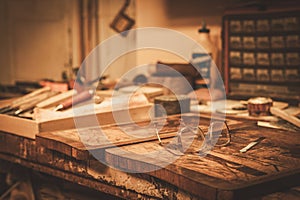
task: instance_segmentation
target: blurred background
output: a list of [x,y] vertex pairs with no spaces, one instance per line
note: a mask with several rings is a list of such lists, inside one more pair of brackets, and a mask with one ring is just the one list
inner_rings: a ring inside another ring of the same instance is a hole
[[[0,0],[0,67],[1,71],[0,76],[0,84],[14,84],[15,81],[31,81],[46,78],[61,82],[63,71],[69,72],[73,68],[79,67],[84,59],[94,47],[109,37],[117,33],[110,26],[110,24],[124,3],[125,0],[23,0]],[[211,31],[211,36],[215,42],[219,50],[221,50],[221,36],[222,16],[225,9],[230,6],[240,2],[239,0],[231,0],[227,1],[217,0],[207,1],[189,0],[185,1],[175,0],[154,0],[150,1],[132,0],[126,11],[129,16],[135,20],[134,28],[151,27],[161,27],[179,31],[196,40],[198,36],[198,29],[201,25],[202,21],[205,19]],[[164,61],[174,62],[183,61],[178,57],[169,53],[158,51],[154,53],[143,51],[145,52],[136,52],[118,60],[114,65],[122,65],[119,71],[109,71],[107,72],[111,77],[116,78],[132,67],[142,64],[152,63],[160,59]],[[132,38],[132,42],[138,42],[138,36],[129,34],[127,37]]]

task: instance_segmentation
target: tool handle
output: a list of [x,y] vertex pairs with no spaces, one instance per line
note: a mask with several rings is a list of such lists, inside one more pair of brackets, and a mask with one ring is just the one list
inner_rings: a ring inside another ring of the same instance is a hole
[[13,107],[17,107],[24,103],[29,101],[36,96],[45,92],[47,92],[51,90],[51,88],[49,87],[43,87],[23,96],[13,101],[11,106]]
[[252,142],[250,143],[245,147],[240,150],[241,153],[245,153],[247,151],[251,148],[258,144],[258,142]]
[[76,92],[75,90],[69,90],[69,91],[61,93],[52,97],[41,102],[36,105],[36,107],[40,108],[44,108],[57,105],[58,103],[59,105],[59,102],[65,101],[65,100],[70,98],[77,93]]
[[240,150],[241,153],[245,153],[246,152],[250,149],[255,146],[260,142],[266,138],[264,137],[259,137],[259,138],[255,140],[252,142],[251,142],[245,147]]
[[44,101],[44,100],[57,94],[59,92],[53,91],[49,91],[51,92],[46,92],[38,95],[33,99],[32,100],[32,101],[25,103],[19,106],[19,112],[17,113],[20,113],[31,109],[35,107],[39,102]]
[[76,95],[72,98],[67,99],[67,100],[60,104],[64,107],[62,108],[65,109],[69,108],[73,105],[75,105],[82,102],[87,100],[91,98],[92,98],[93,94],[91,91],[84,91]]

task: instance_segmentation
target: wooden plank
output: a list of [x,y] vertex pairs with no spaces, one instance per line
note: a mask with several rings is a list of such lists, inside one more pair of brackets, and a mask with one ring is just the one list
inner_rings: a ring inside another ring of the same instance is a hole
[[[224,199],[232,199],[236,197],[241,198],[243,193],[251,196],[255,190],[260,194],[267,192],[272,189],[263,186],[272,184],[277,185],[273,190],[279,186],[281,181],[289,179],[290,185],[300,183],[297,181],[300,174],[300,149],[299,145],[300,137],[298,133],[289,132],[287,137],[287,132],[275,132],[271,129],[262,129],[254,126],[246,129],[237,130],[233,132],[231,145],[224,147],[216,147],[207,156],[202,158],[197,154],[190,152],[178,157],[178,159],[167,166],[149,174],[168,182],[188,192],[203,198],[212,197],[211,199],[220,198],[222,193]],[[159,150],[163,147],[153,142],[146,142],[144,143],[124,146],[117,148],[111,148],[105,150],[106,157],[109,164],[118,168],[129,168],[129,170],[139,170],[146,166],[155,169],[155,165],[160,168],[162,161],[165,161],[166,156],[161,153],[156,158],[147,156],[147,151]],[[262,134],[267,138],[246,153],[239,153],[239,149],[245,146],[252,140],[261,136]],[[219,193],[214,197],[205,194],[201,188],[205,188],[205,191],[211,191],[211,194]],[[195,184],[195,187],[186,187],[191,184]],[[165,143],[171,139],[163,139]],[[125,166],[121,163],[127,163]],[[121,152],[120,148],[124,149]],[[168,154],[168,152],[163,153]]]
[[[86,140],[85,144],[82,142],[78,132],[76,129],[54,132],[45,132],[38,134],[36,140],[38,144],[53,150],[58,151],[67,155],[75,158],[81,160],[87,159],[90,156],[88,151],[95,150],[99,150],[104,149],[110,147],[119,146],[153,140],[157,140],[156,135],[151,133],[141,138],[137,138],[133,136],[128,135],[122,131],[113,126],[109,126],[104,129],[103,135],[93,135],[93,130],[98,131],[98,128],[93,129],[91,128],[81,129],[80,132],[82,134],[86,134],[87,138],[90,134],[90,139],[92,143],[88,143],[90,142]],[[169,133],[162,134],[162,138],[175,136],[176,133],[173,132]],[[93,142],[93,137],[95,139]]]
[[0,130],[6,132],[13,133],[20,136],[29,138],[34,139],[36,134],[40,131],[39,130],[37,123],[35,121],[21,118],[13,116],[2,114],[0,114],[0,122],[1,120],[0,126]]
[[[77,129],[72,129],[60,131],[44,132],[37,135],[37,144],[73,157],[77,159],[87,159],[89,155],[88,150],[97,150],[118,146],[120,146],[137,143],[148,141],[156,141],[157,138],[154,127],[144,127],[149,125],[149,120],[144,120],[134,124],[130,123],[107,125],[101,127],[102,133],[98,127],[93,127]],[[172,116],[169,116],[167,122],[160,131],[160,138],[167,138],[176,136],[179,126],[180,115],[176,115]],[[228,125],[232,130],[246,126],[249,126],[249,123],[242,122],[235,120],[227,120]],[[205,130],[211,119],[202,116],[199,121],[201,127]],[[189,120],[198,120],[200,116],[193,114],[185,114],[184,116]],[[81,138],[80,135],[84,135],[84,138]],[[85,139],[84,143],[80,140]]]
[[[101,191],[103,191],[116,196],[128,199],[136,199],[138,198],[149,199],[165,198],[170,199],[175,196],[182,197],[178,199],[185,199],[188,197],[192,199],[192,195],[184,193],[177,188],[175,188],[168,184],[156,179],[156,180],[146,175],[139,175],[131,174],[112,169],[96,160],[82,161],[76,160],[56,152],[47,151],[39,153],[35,162],[32,162],[27,159],[22,159],[16,156],[8,155],[0,153],[0,159],[4,159],[22,165],[19,167],[27,167],[31,169],[58,177],[81,185]],[[1,160],[0,168],[3,168],[5,163]],[[129,196],[129,194],[136,194],[133,196]],[[109,188],[112,190],[107,190]]]
[[51,166],[47,166],[32,162],[22,159],[2,154],[0,154],[1,163],[0,168],[1,170],[3,167],[10,167],[12,163],[17,163],[25,167],[56,177],[75,183],[82,186],[91,188],[97,191],[100,191],[120,198],[129,199],[136,199],[141,198],[145,199],[149,198],[149,196],[130,190],[124,192],[124,187],[106,183],[107,182],[97,180],[83,174],[82,172],[81,174],[77,173],[76,174],[68,171],[64,171],[56,169]]
[[293,124],[299,128],[300,128],[300,121],[297,117],[293,116],[290,115],[286,113],[282,110],[279,109],[275,107],[271,107],[270,110],[270,111],[272,114],[277,116]]
[[[128,111],[130,113],[129,117],[127,111],[128,110],[117,110],[113,113],[110,111],[98,113],[96,113],[96,119],[94,115],[73,116],[66,118],[56,119],[39,123],[40,132],[61,130],[72,129],[76,128],[76,123],[83,122],[85,123],[80,123],[80,128],[89,127],[95,126],[95,123],[99,122],[99,125],[104,125],[117,123],[116,122],[114,118],[114,115],[120,117],[117,119],[120,119],[119,123],[124,123],[130,121],[128,120],[132,120],[135,122],[148,119],[150,117],[144,114],[149,111],[150,105],[145,105],[147,106],[140,106],[132,108],[131,107]],[[97,120],[96,122],[94,121]]]
[[0,151],[1,153],[5,153],[11,155],[18,156],[18,157],[30,160],[35,161],[37,151],[36,150],[35,144],[35,140],[24,137],[16,136],[18,135],[2,132],[0,130]]
[[[211,199],[242,199],[246,194],[249,198],[254,195],[274,191],[283,186],[289,186],[299,183],[300,165],[300,145],[299,134],[285,131],[275,131],[271,129],[261,128],[253,126],[245,128],[233,130],[232,141],[230,145],[226,147],[216,147],[210,154],[212,157],[201,158],[192,151],[182,156],[178,156],[177,160],[169,165],[161,169],[159,167],[165,163],[170,153],[166,152],[156,157],[144,156],[144,153],[165,148],[159,145],[156,139],[141,143],[139,142],[126,145],[120,145],[118,149],[114,148],[107,148],[107,144],[103,144],[103,148],[108,164],[119,167],[123,169],[127,168],[137,170],[156,170],[149,173],[152,176],[157,178],[161,182],[165,182],[198,198]],[[46,173],[55,175],[71,181],[77,181],[90,187],[96,187],[93,184],[100,181],[88,179],[82,181],[87,177],[84,171],[88,165],[89,171],[100,171],[102,176],[106,176],[108,167],[96,161],[92,162],[88,162],[91,158],[86,156],[87,160],[78,160],[67,157],[64,153],[59,153],[49,150],[43,146],[39,145],[39,141],[25,139],[18,136],[6,133],[0,134],[0,151],[7,155],[4,159],[11,159],[17,162]],[[65,151],[74,156],[74,151],[82,152],[74,147],[70,148],[66,145],[70,142],[71,146],[75,146],[72,142],[77,139],[63,131],[59,131],[59,136],[65,138],[66,144],[62,144],[61,149],[66,148],[71,150]],[[239,153],[239,149],[245,146],[252,140],[265,135],[266,139],[244,154]],[[108,135],[115,139],[120,132],[114,124],[105,126]],[[241,169],[253,168],[266,174],[261,175],[248,170],[241,170]],[[163,145],[174,138],[167,137],[163,139]],[[170,122],[173,133],[176,128],[176,123]],[[60,140],[51,141],[54,149]],[[31,153],[32,148],[37,150],[38,154]],[[123,128],[133,128],[123,123]],[[178,116],[172,116],[174,121],[178,120]],[[131,152],[135,152],[137,156],[133,158]],[[36,159],[36,162],[30,162],[30,159]],[[200,123],[206,124],[208,122],[204,120]],[[98,188],[99,184],[96,189],[105,190],[104,188]],[[120,148],[127,150],[121,152]],[[170,131],[167,126],[165,131]],[[95,173],[95,177],[100,174]],[[85,148],[83,152],[87,152]],[[123,196],[120,192],[119,196]],[[14,154],[18,159],[13,156]]]
[[7,134],[9,133],[0,132],[1,138],[2,139],[1,142],[3,145],[2,144],[0,148],[0,152],[1,152],[17,156],[20,156],[20,146],[21,138],[16,136],[17,135]]
[[[266,164],[256,162],[252,160],[250,160],[244,157],[239,157],[237,156],[219,152],[217,151],[211,151],[210,154],[211,155],[221,158],[225,160],[228,160],[233,162],[236,163],[236,167],[238,168],[242,166],[247,166],[258,170],[267,174],[268,173],[272,173],[278,171],[271,165],[264,165]],[[230,163],[226,165],[229,165],[230,167]],[[232,163],[231,165],[233,165]]]
[[[54,119],[47,121],[39,122],[35,120],[28,119],[2,114],[0,114],[0,131],[12,133],[26,138],[35,139],[36,135],[41,132],[62,130],[71,129],[76,127],[74,120],[74,116],[58,119]],[[128,110],[129,114],[128,116],[127,110],[118,110],[114,112],[114,115],[110,112],[106,111],[107,112],[96,113],[96,118],[100,125],[104,125],[116,123],[113,116],[115,115],[120,117],[120,123],[124,123],[129,121],[131,116],[132,121],[136,122],[149,119],[149,115],[144,114],[149,112],[151,105],[144,105],[142,106],[133,107]],[[87,122],[83,125],[87,127],[96,125],[92,123],[94,120],[93,115],[85,115],[83,116],[76,117],[78,123],[79,121]]]

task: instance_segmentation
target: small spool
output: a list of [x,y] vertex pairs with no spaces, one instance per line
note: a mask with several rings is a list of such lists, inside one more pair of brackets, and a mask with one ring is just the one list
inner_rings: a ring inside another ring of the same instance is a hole
[[263,97],[256,97],[254,98],[250,98],[247,105],[248,111],[250,116],[267,116],[271,114],[270,111],[271,106],[273,105],[273,101],[271,98]]
[[[156,117],[160,117],[164,115],[164,113],[168,115],[179,114],[183,113],[190,112],[190,99],[188,96],[184,95],[163,95],[165,96],[160,96],[155,98],[154,100],[155,108],[155,115]],[[164,109],[164,112],[161,107],[161,105]]]

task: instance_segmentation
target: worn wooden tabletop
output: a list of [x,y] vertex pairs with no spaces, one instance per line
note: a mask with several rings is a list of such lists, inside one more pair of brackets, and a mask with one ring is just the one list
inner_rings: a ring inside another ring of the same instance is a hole
[[[232,140],[229,146],[223,147],[216,147],[205,156],[201,157],[196,153],[186,153],[164,168],[149,173],[160,179],[171,183],[197,196],[207,199],[237,199],[254,196],[278,189],[283,186],[296,184],[300,184],[300,138],[299,133],[276,131],[252,126],[239,130],[233,131]],[[133,168],[135,170],[142,166],[149,167],[146,163],[153,167],[160,166],[160,162],[171,155],[160,154],[160,157],[151,158],[150,156],[134,156],[131,154],[140,154],[141,151],[152,151],[163,147],[154,142],[148,142],[141,144],[137,144],[121,147],[125,150],[120,151],[120,148],[105,149],[106,158],[108,163],[114,166],[122,168]],[[261,142],[245,153],[241,153],[238,151],[255,139],[260,137],[266,137]]]
[[[36,141],[7,133],[0,132],[0,158],[26,166],[59,177],[72,181],[80,182],[88,187],[110,193],[123,198],[134,198],[138,197],[153,198],[168,198],[175,197],[179,199],[193,198],[212,199],[235,199],[255,197],[299,184],[300,172],[300,136],[298,132],[291,132],[257,127],[254,123],[248,123],[227,119],[232,134],[231,143],[226,147],[216,147],[205,156],[201,157],[197,152],[197,146],[192,145],[190,149],[181,155],[176,155],[174,160],[165,164],[172,155],[170,151],[160,151],[166,147],[161,145],[160,146],[152,128],[150,134],[144,133],[145,137],[136,137],[136,135],[128,135],[123,132],[131,127],[125,124],[121,132],[117,126],[111,125],[102,129],[109,136],[109,140],[100,140],[103,135],[97,140],[85,139],[85,146],[82,142],[82,139],[75,130],[71,130],[43,133],[37,136]],[[175,121],[168,121],[168,126],[163,128],[160,133],[164,144],[174,140],[178,127]],[[241,153],[240,150],[254,140],[261,137],[266,137],[262,141],[245,153]],[[134,174],[125,170],[139,171],[137,170],[148,168],[148,173]],[[96,153],[105,161],[105,165],[94,158],[91,154]],[[155,151],[161,152],[160,156],[153,157],[146,153]],[[207,120],[200,120],[200,126],[207,127]],[[93,135],[96,131],[84,130]],[[138,130],[135,134],[142,134]],[[123,193],[126,188],[127,194]]]

